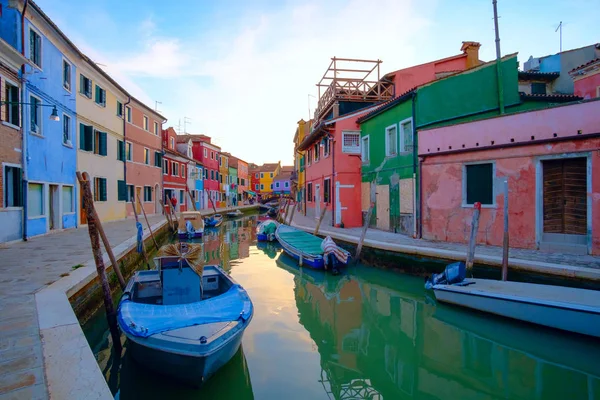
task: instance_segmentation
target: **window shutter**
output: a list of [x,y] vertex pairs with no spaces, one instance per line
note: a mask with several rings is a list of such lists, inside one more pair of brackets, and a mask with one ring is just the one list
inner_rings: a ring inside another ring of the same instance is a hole
[[106,92],[105,90],[101,90],[101,102],[104,106],[106,103]]
[[99,155],[106,156],[107,154],[107,133],[105,132],[99,132]]
[[118,200],[121,201],[127,201],[127,187],[125,181],[121,180],[119,180],[117,181],[118,185]]
[[85,84],[84,77],[81,73],[80,75],[80,93],[85,93]]
[[85,147],[82,149],[88,151],[93,151],[94,149],[94,131],[92,126],[88,126],[84,125],[84,131],[85,129],[84,136],[85,141],[84,139]]
[[[20,126],[19,119],[20,121],[19,108],[20,108],[18,104],[14,104],[9,107],[11,111],[11,122],[15,125]],[[11,90],[11,98],[13,102],[17,102],[20,100],[19,97],[19,88],[14,86],[12,86],[10,90]]]
[[86,140],[85,129],[85,125],[80,123],[80,129],[79,148],[82,150],[86,150]]
[[121,161],[123,161],[125,160],[124,153],[124,142],[120,140],[117,143],[117,159]]

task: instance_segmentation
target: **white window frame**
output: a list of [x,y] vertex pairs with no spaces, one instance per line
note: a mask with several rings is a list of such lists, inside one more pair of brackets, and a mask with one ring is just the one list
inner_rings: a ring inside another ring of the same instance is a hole
[[[169,170],[168,163],[169,165],[169,160],[165,159],[163,159],[163,175],[168,175]],[[165,167],[166,165],[166,169]]]
[[[21,102],[22,94],[22,90],[20,86],[10,79],[8,79],[4,76],[0,74],[0,79],[14,87],[18,88],[18,97],[15,102]],[[16,104],[19,109],[19,122],[18,120],[19,125],[12,124],[12,123],[6,120],[2,120],[2,124],[19,130],[21,129],[20,125],[22,125],[21,117],[22,109],[21,110],[22,105]],[[2,97],[4,101],[10,101],[5,96],[5,92],[6,88],[4,88],[4,92],[2,93]],[[7,105],[1,105],[4,107]],[[10,115],[10,112],[6,113]]]
[[[6,163],[1,163],[2,171],[2,183],[5,192],[7,189],[7,184],[6,180],[7,176],[5,173],[5,167],[9,167],[21,169],[22,173],[22,167],[20,164]],[[7,206],[6,201],[6,196],[3,191],[3,195],[1,203],[5,210],[15,210],[22,209],[24,206]],[[24,197],[22,193],[21,200],[24,205]],[[23,182],[21,181],[21,187]]]
[[404,134],[403,125],[410,123],[411,125],[411,138],[412,136],[411,144],[411,148],[414,144],[414,132],[413,121],[412,117],[403,120],[399,122],[398,126],[399,140],[399,153],[412,153],[413,149],[407,150],[405,146],[406,146]]
[[481,207],[484,208],[497,208],[496,199],[496,188],[495,181],[497,177],[496,162],[495,160],[484,160],[486,161],[466,162],[462,164],[462,191],[461,208],[472,208],[475,204],[468,204],[466,200],[467,200],[467,166],[474,165],[488,164],[492,164],[492,194],[493,204],[482,204]]
[[[398,124],[393,124],[385,128],[385,156],[388,157],[396,157],[398,154]],[[396,143],[395,144],[395,148],[393,149],[390,148],[389,137],[389,132],[393,129],[395,129],[395,134],[396,138],[395,139]]]
[[319,161],[320,155],[320,144],[318,143],[313,146],[314,158],[314,163],[316,163]]
[[[172,160],[171,171],[171,176],[178,176],[179,174],[179,167],[177,162],[173,161]],[[177,171],[175,174],[175,170],[177,165]]]
[[[105,108],[106,106],[106,91],[103,87],[96,83],[94,89],[94,94],[93,92],[94,98],[94,102],[97,106]],[[99,103],[97,102],[96,101],[96,90],[99,88],[104,94],[104,102]]]
[[[43,218],[45,217],[47,213],[46,208],[46,199],[47,195],[46,190],[46,186],[44,183],[36,181],[29,181],[27,185],[27,201],[29,201],[29,189],[30,185],[41,185],[42,187],[42,213],[39,215],[34,216],[28,215],[28,219],[38,219]],[[24,206],[27,206],[29,209],[29,205],[24,203]]]
[[[63,138],[63,142],[62,143],[64,146],[72,148],[73,147],[72,140],[73,142],[72,135],[72,119],[68,114],[62,113]],[[68,127],[68,135],[67,140],[65,143],[64,138],[64,131],[65,123],[68,119],[69,120],[69,124],[65,125]]]
[[[126,161],[133,161],[133,143],[128,141],[126,141],[125,144],[125,152],[124,156]],[[129,152],[127,151],[128,149],[129,147]]]
[[144,163],[145,165],[149,165],[150,164],[149,161],[150,160],[149,157],[150,152],[149,148],[144,147]]
[[[360,155],[360,130],[349,130],[347,131],[342,131],[342,152],[348,154],[356,154]],[[345,138],[348,135],[358,136],[358,144],[355,146],[344,146]]]
[[[121,101],[117,99],[117,105],[116,116],[119,118],[123,119],[124,117],[124,111],[125,106],[124,105]],[[121,113],[119,116],[119,112]]]
[[276,182],[276,186],[274,187],[279,188],[280,188],[280,182]]
[[132,111],[131,107],[127,106],[125,106],[125,118],[128,123],[132,123]]
[[[370,153],[369,155],[370,147],[370,136],[368,135],[364,135],[366,136],[361,137],[361,157],[362,161],[364,164],[368,164],[370,160]],[[367,150],[365,153],[365,145],[364,147],[365,142],[367,143],[366,150]]]
[[159,134],[158,123],[159,122],[154,121],[153,124],[154,130],[154,134],[157,135]]
[[[64,57],[62,57],[63,63],[62,73],[63,77],[63,88],[70,93],[72,93],[72,77],[73,65]],[[65,86],[64,77],[64,70],[65,64],[69,66],[69,75],[68,86],[69,87]]]
[[[153,187],[151,186],[143,186],[144,203],[149,203],[153,201],[152,198]],[[150,190],[150,200],[146,200],[146,188],[149,188]]]
[[149,131],[149,119],[147,115],[143,115],[143,129],[147,131]]
[[180,168],[181,168],[180,171],[180,177],[185,177],[185,164],[183,163],[181,163]]
[[76,213],[75,200],[75,187],[72,185],[68,185],[62,184],[60,190],[60,195],[62,199],[63,208],[65,200],[63,194],[63,188],[68,187],[70,187],[72,191],[71,206],[72,211],[70,212],[65,212],[61,207],[61,212],[65,215],[71,215]]
[[31,107],[33,107],[33,105],[29,104],[29,130],[30,134],[40,137],[44,137],[43,132],[43,115],[42,108],[41,104],[43,104],[42,99],[39,97],[35,95],[30,93],[29,95],[30,99],[29,98],[29,103],[31,103],[31,97],[35,98],[40,101],[40,106],[38,112],[39,112],[39,116],[38,121],[40,125],[38,128],[38,132],[36,132],[32,131],[31,111]]
[[33,60],[28,57],[28,58],[32,63],[35,67],[41,70],[43,69],[43,36],[39,30],[32,25],[30,23],[29,28],[29,34],[27,44],[28,42],[29,51],[29,55],[31,55],[31,41],[30,39],[31,35],[31,31],[35,32],[39,37],[40,39],[40,47],[39,45],[40,52],[39,57],[40,65],[36,64]]
[[208,158],[208,151],[205,147],[204,149],[204,151],[203,155],[204,153],[204,158]]

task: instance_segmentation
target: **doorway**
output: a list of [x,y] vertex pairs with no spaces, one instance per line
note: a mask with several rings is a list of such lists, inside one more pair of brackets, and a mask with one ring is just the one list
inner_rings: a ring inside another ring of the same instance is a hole
[[389,185],[376,185],[376,211],[377,217],[376,228],[382,230],[389,231],[390,227],[390,219],[389,202],[390,196],[389,189]]
[[320,184],[316,184],[315,187],[315,219],[319,219],[320,217],[321,212],[320,195]]
[[52,230],[61,228],[60,219],[61,215],[60,211],[60,207],[59,186],[51,184],[49,186],[49,229]]
[[587,157],[578,157],[576,158],[567,158],[542,161],[543,181],[543,217],[542,242],[547,246],[555,244],[561,247],[569,246],[573,250],[587,253],[588,208],[587,203]]

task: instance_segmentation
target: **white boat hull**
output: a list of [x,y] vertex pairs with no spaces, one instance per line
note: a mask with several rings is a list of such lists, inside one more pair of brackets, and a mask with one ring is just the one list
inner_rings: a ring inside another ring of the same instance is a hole
[[472,279],[473,284],[468,286],[448,285],[435,285],[433,288],[438,301],[452,304],[519,320],[554,328],[600,338],[600,292],[589,290],[515,282],[505,282],[480,279]]

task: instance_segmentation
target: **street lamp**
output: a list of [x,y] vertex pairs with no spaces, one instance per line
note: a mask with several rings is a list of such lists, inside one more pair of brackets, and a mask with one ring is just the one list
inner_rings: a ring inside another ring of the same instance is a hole
[[49,119],[53,121],[60,121],[60,118],[58,114],[57,109],[55,105],[47,104],[39,104],[20,102],[0,101],[0,105],[33,105],[37,107],[53,107],[53,109]]
[[55,121],[60,121],[60,119],[58,115],[56,107],[54,105],[52,112],[50,116],[50,120]]

